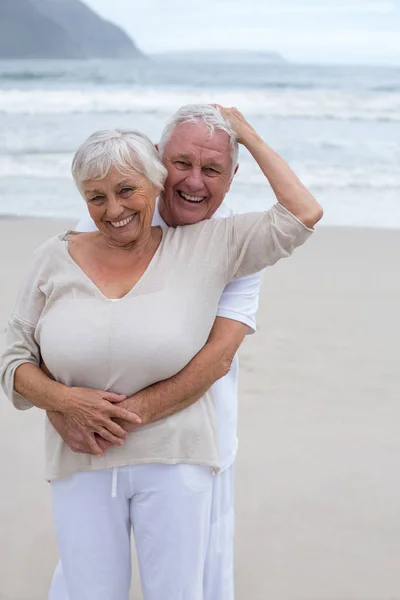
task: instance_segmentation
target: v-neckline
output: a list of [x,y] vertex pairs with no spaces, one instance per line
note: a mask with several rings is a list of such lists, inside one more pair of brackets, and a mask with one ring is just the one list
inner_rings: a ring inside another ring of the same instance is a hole
[[161,239],[159,244],[148,265],[143,273],[136,283],[128,291],[125,295],[120,298],[110,298],[105,295],[78,263],[74,260],[69,251],[69,243],[68,236],[72,234],[76,235],[85,232],[77,232],[69,229],[60,239],[65,251],[68,260],[97,293],[103,300],[112,303],[116,300],[121,301],[126,299],[130,296],[134,294],[135,291],[142,286],[142,283],[146,276],[154,267],[154,265],[160,254],[165,238],[166,229],[160,227],[161,231]]

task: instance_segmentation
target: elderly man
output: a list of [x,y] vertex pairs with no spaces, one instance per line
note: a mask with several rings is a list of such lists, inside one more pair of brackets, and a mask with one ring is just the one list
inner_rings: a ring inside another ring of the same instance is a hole
[[[236,353],[246,334],[255,332],[255,316],[262,273],[234,280],[224,290],[214,325],[207,343],[185,368],[173,377],[146,388],[129,399],[129,409],[139,415],[145,423],[153,422],[185,408],[197,400],[212,386],[217,416],[220,449],[221,471],[214,479],[212,509],[208,549],[204,570],[204,599],[209,600],[232,600],[234,596],[233,565],[234,497],[233,466],[237,450],[238,364]],[[238,167],[238,141],[246,147],[256,160],[260,139],[250,126],[245,129],[246,135],[237,141],[235,133],[235,120],[243,118],[238,111],[209,105],[194,105],[181,108],[170,120],[164,130],[159,145],[159,150],[168,172],[164,190],[159,198],[152,225],[171,227],[196,223],[205,219],[226,217],[233,214],[224,201]],[[61,414],[50,415],[52,423],[71,448],[77,452],[94,452],[93,437],[77,432]],[[68,599],[60,564],[53,580],[50,600]],[[91,221],[79,222],[78,231],[89,231],[95,227]],[[98,438],[98,443],[105,451],[110,444]],[[320,216],[318,215],[305,225],[313,226]],[[271,149],[271,160],[276,161],[276,155]]]

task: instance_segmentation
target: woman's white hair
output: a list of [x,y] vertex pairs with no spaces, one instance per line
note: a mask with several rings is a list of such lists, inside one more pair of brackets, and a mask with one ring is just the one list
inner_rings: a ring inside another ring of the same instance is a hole
[[75,155],[72,164],[72,174],[77,186],[80,191],[84,182],[89,180],[104,179],[109,173],[112,168],[116,168],[121,174],[128,175],[133,169],[142,174],[156,187],[162,190],[167,175],[167,171],[162,162],[156,148],[147,136],[135,130],[125,129],[100,130],[93,134],[80,146]]
[[218,108],[208,104],[194,104],[181,107],[171,118],[167,123],[161,135],[159,146],[160,155],[163,156],[165,148],[170,139],[173,132],[177,126],[183,123],[198,123],[202,124],[208,129],[210,136],[214,136],[215,130],[223,131],[228,134],[230,140],[232,164],[232,177],[236,168],[238,161],[238,154],[239,150],[236,135],[229,123],[223,116]]

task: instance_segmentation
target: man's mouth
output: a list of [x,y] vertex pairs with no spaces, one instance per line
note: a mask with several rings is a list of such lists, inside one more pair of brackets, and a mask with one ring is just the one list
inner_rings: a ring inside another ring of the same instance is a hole
[[136,212],[128,217],[120,221],[109,221],[109,224],[115,228],[119,228],[124,227],[130,223],[134,218],[137,214]]
[[203,201],[207,197],[203,196],[194,196],[190,195],[178,190],[178,193],[180,197],[189,202],[195,203],[199,203]]

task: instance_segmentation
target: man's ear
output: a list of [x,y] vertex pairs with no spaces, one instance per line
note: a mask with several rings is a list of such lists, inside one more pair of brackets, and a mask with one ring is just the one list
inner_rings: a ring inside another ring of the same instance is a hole
[[159,151],[159,144],[157,143],[155,144],[154,144],[157,151]]
[[237,172],[239,168],[239,164],[236,165],[238,166],[236,166],[233,174],[229,182],[229,184],[227,188],[226,192],[227,194],[230,190],[233,179]]

